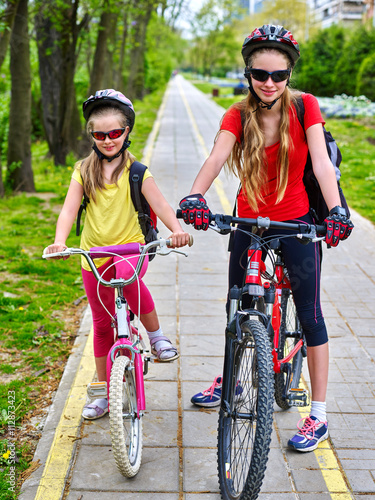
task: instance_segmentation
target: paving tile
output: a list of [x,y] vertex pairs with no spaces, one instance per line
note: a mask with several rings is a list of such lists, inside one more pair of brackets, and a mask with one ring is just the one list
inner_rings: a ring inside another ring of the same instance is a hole
[[144,448],[142,462],[142,466],[137,476],[131,479],[125,478],[119,473],[116,467],[111,449],[107,446],[82,446],[78,455],[72,476],[71,488],[78,490],[87,490],[88,485],[94,491],[116,491],[120,492],[135,491],[143,491],[178,492],[178,448]]
[[200,334],[190,334],[188,335],[181,335],[180,341],[181,349],[185,355],[201,355],[205,357],[210,356],[223,356],[224,353],[225,341],[224,335],[221,334],[205,336]]
[[188,493],[196,492],[197,493],[218,493],[219,491],[217,469],[216,449],[199,448],[186,448],[184,451],[184,460],[185,464],[184,473],[184,491]]
[[327,486],[320,471],[321,470],[305,470],[307,469],[300,470],[292,470],[291,472],[297,491],[304,492],[314,492],[314,494],[318,494],[323,493],[328,491]]
[[346,470],[346,475],[350,484],[350,485],[354,492],[369,493],[375,493],[375,481],[373,476],[370,471],[366,470]]

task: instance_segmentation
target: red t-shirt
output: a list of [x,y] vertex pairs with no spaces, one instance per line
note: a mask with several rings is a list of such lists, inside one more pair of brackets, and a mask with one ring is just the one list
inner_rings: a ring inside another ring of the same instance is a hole
[[[255,218],[259,216],[268,217],[272,220],[283,221],[300,217],[309,211],[309,204],[307,194],[303,182],[303,174],[308,152],[308,148],[304,132],[296,113],[289,112],[290,125],[289,130],[293,147],[289,147],[289,169],[287,186],[283,199],[276,205],[277,193],[276,189],[277,183],[277,158],[279,146],[279,142],[265,148],[268,164],[267,180],[262,192],[264,202],[258,201],[258,211],[254,212],[249,205],[242,187],[237,198],[237,208],[239,217]],[[312,94],[303,94],[303,100],[305,109],[304,120],[305,130],[316,123],[324,123],[317,99]],[[220,129],[232,132],[236,137],[238,142],[241,142],[242,128],[240,111],[232,106],[224,116]]]

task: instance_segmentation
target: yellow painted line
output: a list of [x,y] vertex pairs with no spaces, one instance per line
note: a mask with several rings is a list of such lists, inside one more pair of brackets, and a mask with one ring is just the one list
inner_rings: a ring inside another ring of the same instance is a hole
[[64,491],[66,478],[69,468],[74,449],[75,442],[81,421],[81,416],[83,407],[86,402],[86,392],[88,382],[93,380],[95,372],[95,368],[93,350],[93,330],[91,329],[72,385],[65,404],[60,420],[56,429],[54,437],[46,462],[36,495],[34,500],[56,500],[60,499]]
[[[181,85],[180,81],[177,81],[181,97],[183,101],[189,117],[197,139],[200,144],[204,154],[207,158],[209,156],[209,152],[207,148],[203,138],[199,131],[197,124],[189,104],[187,100]],[[228,199],[225,193],[222,181],[217,177],[214,181],[214,186],[219,199],[225,214],[232,214],[233,208]]]
[[[352,496],[348,489],[341,469],[329,439],[320,443],[314,453],[329,493],[330,493],[331,499],[336,500],[351,500]],[[308,416],[310,412],[310,406],[303,408],[299,408],[299,412],[302,418]],[[308,389],[307,384],[303,376],[301,378],[301,386],[302,384],[307,391]]]

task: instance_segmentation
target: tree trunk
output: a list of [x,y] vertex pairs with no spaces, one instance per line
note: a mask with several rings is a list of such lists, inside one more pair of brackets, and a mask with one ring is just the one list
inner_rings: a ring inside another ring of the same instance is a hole
[[10,52],[11,92],[11,98],[9,120],[8,155],[7,159],[10,185],[14,191],[22,191],[31,192],[35,191],[33,175],[31,164],[31,82],[30,61],[28,27],[28,0],[20,0],[19,2],[11,36]]
[[[9,42],[11,32],[19,1],[20,0],[9,0],[5,9],[3,13],[0,18],[3,25],[3,29],[0,33],[0,69],[7,53]],[[4,197],[4,186],[2,176],[2,172],[1,157],[0,160],[0,198]]]
[[116,31],[116,26],[118,17],[117,13],[104,11],[101,15],[99,24],[98,33],[93,65],[90,80],[90,90],[89,95],[93,95],[98,90],[106,88],[112,88],[114,84],[113,75],[113,52],[109,48],[109,40],[113,41],[113,37]]
[[2,31],[0,33],[0,68],[5,58],[7,51],[11,32],[13,25],[14,20],[19,2],[19,0],[8,0],[7,5],[3,13],[0,17],[1,24],[3,25]]
[[144,95],[144,83],[145,75],[144,60],[147,27],[152,13],[155,7],[154,1],[144,1],[142,2],[137,2],[137,13],[133,23],[134,27],[132,39],[132,46],[130,54],[130,62],[131,60],[129,78],[127,84],[127,94],[130,99],[142,99]]
[[35,21],[38,48],[43,114],[43,123],[50,152],[54,159],[55,165],[66,165],[66,155],[71,151],[79,152],[77,137],[81,134],[80,116],[76,102],[74,80],[77,39],[80,28],[77,24],[77,11],[80,0],[65,0],[59,4],[50,0],[41,3]]
[[126,9],[124,9],[123,20],[123,29],[122,33],[120,51],[118,68],[114,77],[115,85],[115,89],[122,90],[124,85],[123,76],[123,70],[125,58],[126,45],[128,32],[128,25],[127,27],[128,19],[128,14]]

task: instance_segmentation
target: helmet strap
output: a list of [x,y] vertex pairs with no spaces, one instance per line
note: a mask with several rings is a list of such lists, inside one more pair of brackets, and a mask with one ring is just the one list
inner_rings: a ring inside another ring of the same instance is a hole
[[[257,101],[258,105],[253,111],[253,113],[257,111],[260,108],[264,109],[271,110],[271,109],[281,97],[281,95],[272,102],[270,103],[266,103],[263,101],[261,99],[256,93],[252,85],[251,81],[251,77],[248,78],[249,85],[249,89],[251,93],[255,99]],[[289,78],[287,83],[288,85],[289,83]]]
[[130,146],[131,142],[130,140],[125,139],[123,144],[121,148],[117,154],[111,157],[109,157],[103,154],[97,147],[95,143],[93,144],[92,148],[95,152],[100,160],[105,160],[109,162],[110,162],[122,155],[123,152]]

